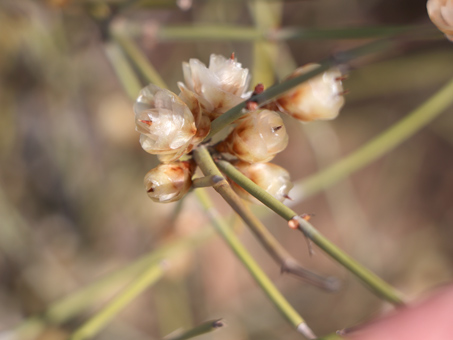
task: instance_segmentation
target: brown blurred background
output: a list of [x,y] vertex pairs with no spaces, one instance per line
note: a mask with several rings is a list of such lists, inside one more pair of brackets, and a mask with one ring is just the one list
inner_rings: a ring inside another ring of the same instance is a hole
[[[102,21],[106,8],[102,2],[69,0],[31,1],[1,0],[0,5],[0,328],[0,338],[29,316],[43,311],[49,304],[171,240],[181,238],[205,226],[207,220],[192,194],[184,200],[181,212],[175,217],[176,204],[159,205],[148,199],[141,182],[146,172],[157,164],[157,159],[141,150],[134,127],[132,106],[104,53],[105,35],[95,18]],[[339,246],[411,298],[453,277],[453,112],[451,108],[404,144],[335,186],[295,205],[296,211],[316,214],[312,223]],[[295,339],[300,337],[283,319],[218,236],[171,259],[171,272],[121,313],[96,339],[157,339],[181,327],[188,328],[209,319],[223,318],[229,327],[203,337],[217,339]],[[263,1],[270,6],[268,13],[256,10],[253,2],[212,0],[174,1],[139,1],[118,13],[112,23],[131,34],[173,92],[182,77],[181,62],[195,57],[207,63],[211,53],[230,55],[232,51],[243,65],[253,71],[253,41],[161,41],[156,33],[162,27],[185,24],[226,24],[254,26],[252,11],[277,15],[282,27],[331,28],[408,25],[430,25],[423,0],[347,0]],[[401,48],[353,63],[349,78],[344,84],[350,91],[346,105],[337,120],[303,125],[286,119],[291,144],[273,161],[287,168],[295,182],[337,161],[395,123],[428,98],[453,76],[453,45],[445,39],[430,39],[403,44]],[[316,333],[323,334],[364,321],[380,313],[384,305],[348,273],[316,248],[314,257],[309,256],[305,240],[288,229],[283,219],[270,215],[264,223],[295,257],[313,271],[342,279],[343,287],[338,293],[328,293],[279,272],[279,268],[244,227],[238,232],[243,242],[295,308],[303,315]],[[254,82],[286,76],[293,66],[321,60],[337,51],[361,44],[365,40],[295,40],[278,45],[280,52],[269,74],[254,74]],[[47,327],[40,339],[63,339],[106,300],[94,298],[91,308],[60,325]],[[211,191],[222,214],[231,210]]]

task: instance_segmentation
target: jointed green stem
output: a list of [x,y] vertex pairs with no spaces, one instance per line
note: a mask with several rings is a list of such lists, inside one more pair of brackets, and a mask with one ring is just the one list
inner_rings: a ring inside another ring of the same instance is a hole
[[[195,193],[202,206],[208,214],[213,225],[246,268],[263,290],[273,303],[287,320],[300,332],[308,339],[314,339],[315,337],[302,318],[283,296],[240,242],[234,233],[225,222],[221,219],[208,195],[204,189],[197,189]],[[205,174],[220,174],[214,163],[205,156],[197,153],[202,159],[197,156],[200,162],[200,166]],[[204,148],[199,148],[199,150]]]
[[348,176],[355,171],[365,166],[397,146],[413,135],[443,112],[453,103],[453,80],[448,83],[422,105],[413,111],[399,122],[348,156],[329,167],[301,181],[294,189],[302,193],[302,198],[308,197],[332,185]]
[[225,161],[218,161],[217,165],[226,175],[251,194],[289,222],[295,218],[299,224],[300,230],[310,239],[334,259],[355,275],[368,287],[378,295],[390,302],[396,305],[403,304],[400,294],[393,288],[369,270],[361,265],[328,240],[321,234],[308,222],[298,216],[296,212],[289,208],[262,189],[236,169],[233,165]]

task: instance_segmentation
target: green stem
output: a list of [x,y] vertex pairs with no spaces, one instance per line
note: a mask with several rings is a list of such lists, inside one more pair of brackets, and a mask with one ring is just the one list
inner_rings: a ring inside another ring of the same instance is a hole
[[[392,40],[379,40],[350,50],[339,53],[319,63],[319,67],[311,71],[296,77],[287,80],[279,84],[272,86],[260,94],[249,99],[259,104],[263,104],[281,95],[285,92],[310,79],[328,70],[333,66],[346,63],[358,57],[387,49],[396,43]],[[207,140],[224,128],[238,119],[246,113],[243,109],[245,108],[247,102],[242,102],[214,120],[211,125],[211,131],[205,140]]]
[[308,222],[297,215],[297,213],[276,199],[245,176],[240,172],[231,164],[225,161],[218,161],[217,166],[230,178],[248,192],[286,220],[289,221],[296,219],[302,232],[317,245],[334,259],[355,275],[368,287],[379,296],[396,305],[403,304],[400,294],[392,287],[373,273],[346,254],[328,240],[320,233]]
[[213,331],[224,326],[220,319],[217,320],[211,320],[204,323],[200,325],[177,336],[171,337],[166,337],[167,340],[184,340],[188,339],[208,333]]
[[107,323],[112,319],[134,299],[146,289],[160,279],[164,273],[164,269],[160,263],[151,266],[135,280],[122,292],[117,296],[100,311],[74,332],[70,338],[72,340],[80,340],[87,339],[95,335],[106,326]]
[[300,39],[307,40],[359,39],[365,39],[382,37],[395,35],[421,29],[426,30],[426,27],[412,26],[393,26],[371,27],[358,27],[331,29],[317,29],[309,28],[291,27],[276,29],[263,29],[245,26],[211,25],[184,26],[166,26],[159,29],[157,36],[161,41],[194,41],[205,40],[220,41],[224,40],[229,41],[283,41]]
[[315,194],[327,188],[365,166],[391,150],[412,136],[443,112],[453,103],[453,80],[449,82],[435,94],[419,107],[413,111],[400,121],[372,140],[359,149],[331,166],[301,181],[294,189],[302,194],[303,199]]
[[[289,303],[275,286],[241,243],[234,233],[219,215],[205,189],[198,189],[194,192],[200,203],[210,218],[213,225],[239,259],[272,302],[293,327],[302,333],[306,338],[311,339],[315,338],[312,332],[307,328],[304,320]],[[220,174],[212,160],[207,159],[206,162],[200,162],[203,171],[207,175],[208,172]]]
[[129,98],[134,99],[138,94],[142,87],[138,79],[129,63],[120,48],[116,43],[110,42],[105,43],[105,51],[108,58],[110,62],[113,67],[116,74],[121,83]]
[[[138,47],[133,40],[122,34],[115,32],[112,33],[114,39],[116,40],[121,47],[148,82],[152,83],[162,88],[167,88],[167,85],[142,51]],[[137,92],[135,96],[139,93]]]

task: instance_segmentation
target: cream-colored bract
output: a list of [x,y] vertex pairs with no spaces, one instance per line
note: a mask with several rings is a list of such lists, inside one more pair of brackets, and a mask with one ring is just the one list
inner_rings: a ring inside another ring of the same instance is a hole
[[193,114],[187,105],[175,94],[165,89],[162,89],[155,85],[151,84],[142,89],[134,106],[136,130],[141,133],[140,142],[144,150],[153,154],[182,154],[189,145],[197,132]]
[[[291,181],[289,173],[283,168],[277,165],[270,163],[257,163],[251,164],[246,162],[238,161],[233,164],[238,170],[271,195],[280,201],[283,202],[288,196],[289,191],[293,188],[293,184]],[[233,188],[238,195],[252,203],[260,204],[260,202],[241,187],[235,183],[231,182]]]
[[244,69],[241,64],[234,59],[212,54],[210,57],[210,62],[208,67],[198,59],[190,59],[188,63],[183,62],[183,71],[185,83],[177,83],[181,90],[186,89],[194,93],[201,105],[205,114],[212,120],[216,118],[223,113],[240,103],[251,94],[246,92],[250,81],[250,77],[248,69]]
[[[278,98],[276,102],[280,110],[303,122],[307,122],[317,120],[328,120],[336,118],[344,104],[343,89],[341,81],[342,74],[338,68],[333,68],[301,84]],[[311,71],[320,66],[317,64],[308,64],[299,68],[292,73],[289,78],[295,77]]]
[[288,136],[283,121],[278,113],[270,110],[259,110],[248,113],[240,120],[237,125],[225,140],[217,146],[218,151],[230,153],[243,161],[251,163],[262,162],[268,162],[278,153],[284,150],[288,143]]
[[427,5],[428,14],[432,22],[437,26],[439,30],[443,32],[450,41],[453,41],[453,0],[428,0]]
[[148,195],[153,201],[164,203],[168,203],[176,201],[182,198],[190,189],[192,183],[192,179],[195,167],[193,162],[185,161],[177,161],[164,164],[161,164],[151,170],[145,175],[144,182]]

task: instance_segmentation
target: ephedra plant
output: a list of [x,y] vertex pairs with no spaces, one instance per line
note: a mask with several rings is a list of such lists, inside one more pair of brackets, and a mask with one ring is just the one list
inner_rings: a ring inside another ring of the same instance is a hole
[[[318,338],[291,301],[287,300],[241,243],[234,231],[217,211],[205,187],[213,187],[251,230],[266,250],[279,265],[283,273],[288,273],[326,290],[338,289],[338,279],[325,277],[305,269],[268,230],[250,209],[248,203],[267,206],[271,211],[286,220],[286,224],[308,249],[319,248],[350,272],[374,294],[396,306],[404,305],[402,294],[347,254],[321,234],[311,222],[311,216],[303,211],[294,211],[284,203],[291,198],[291,173],[272,160],[288,146],[289,136],[282,117],[287,114],[297,125],[319,120],[330,120],[337,117],[345,103],[342,81],[346,78],[350,62],[369,55],[392,49],[413,38],[411,28],[403,27],[390,30],[371,30],[370,36],[382,35],[387,37],[347,50],[333,52],[326,59],[297,67],[284,81],[267,88],[260,84],[250,84],[251,75],[248,69],[243,67],[234,53],[229,57],[211,53],[208,65],[195,58],[182,62],[183,78],[178,84],[179,93],[171,92],[142,52],[125,33],[109,26],[117,11],[112,11],[110,16],[99,21],[108,38],[106,45],[107,56],[134,104],[135,123],[143,150],[158,157],[160,163],[144,175],[144,190],[151,199],[150,204],[163,204],[182,201],[188,195],[195,195],[212,224],[267,296],[295,330],[308,340]],[[131,283],[89,319],[76,328],[70,339],[87,339],[93,337],[127,305],[147,288],[162,278],[168,267],[160,261],[179,248],[193,248],[209,236],[206,232],[191,239],[178,240],[170,247],[156,251],[108,278],[95,283],[71,297],[51,305],[42,318],[31,318],[20,326],[17,331],[31,334],[48,320],[57,323],[63,323],[81,311],[89,302],[89,298],[117,279],[138,275]],[[452,103],[453,83],[449,82],[436,94],[398,123],[331,167],[316,174],[301,184],[307,196],[331,185],[390,150],[419,130]],[[269,43],[305,35],[311,32],[283,29],[264,36],[252,30],[243,36],[258,40],[256,44]],[[213,320],[172,338],[177,339],[190,338],[223,326],[219,320]],[[151,83],[142,88],[136,70]],[[178,37],[178,30],[168,30],[166,35]],[[225,32],[226,39],[233,38],[234,30]],[[311,33],[321,35],[329,35],[327,30]],[[193,38],[203,34],[195,30]],[[179,33],[183,39],[189,31]],[[354,32],[363,38],[364,33]],[[341,337],[334,334],[328,338]]]

